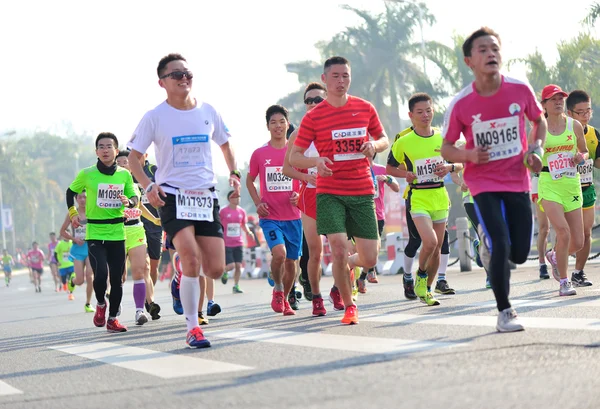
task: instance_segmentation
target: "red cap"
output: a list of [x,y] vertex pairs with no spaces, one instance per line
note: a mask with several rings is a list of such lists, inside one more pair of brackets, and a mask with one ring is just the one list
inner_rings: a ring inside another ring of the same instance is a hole
[[542,102],[551,98],[555,95],[560,94],[565,97],[568,97],[568,94],[561,89],[558,85],[551,84],[544,87],[542,93],[542,98],[541,96]]

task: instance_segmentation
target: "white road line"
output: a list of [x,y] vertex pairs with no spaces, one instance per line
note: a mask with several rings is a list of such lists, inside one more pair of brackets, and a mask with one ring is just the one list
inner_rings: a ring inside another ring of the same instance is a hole
[[262,342],[298,346],[345,351],[365,353],[369,354],[388,353],[403,354],[444,347],[464,346],[468,343],[448,342],[441,342],[370,337],[347,335],[328,334],[315,332],[308,333],[262,329],[237,328],[233,329],[210,331],[210,337],[216,337],[248,341]]
[[[553,306],[578,307],[600,307],[600,298],[594,297],[595,298],[566,297],[562,297],[554,299],[511,299],[510,301],[512,306],[516,307],[525,306],[548,306],[555,307]],[[479,303],[470,303],[465,305],[471,307],[484,307],[495,308],[497,303],[493,300]]]
[[90,343],[49,347],[51,349],[113,365],[119,367],[136,371],[166,379],[191,376],[240,371],[254,369],[249,367],[185,355],[177,355],[141,348],[123,346],[119,344],[106,342]]
[[[419,315],[396,313],[390,314],[365,316],[361,317],[361,321],[369,322],[392,323],[418,324],[437,325],[468,326],[495,327],[497,322],[497,316],[459,315],[427,314]],[[527,328],[551,329],[574,330],[587,330],[596,331],[600,330],[600,319],[574,318],[524,317],[519,315],[520,322]]]
[[23,391],[17,389],[2,381],[0,381],[0,396],[9,395],[19,394],[23,394]]

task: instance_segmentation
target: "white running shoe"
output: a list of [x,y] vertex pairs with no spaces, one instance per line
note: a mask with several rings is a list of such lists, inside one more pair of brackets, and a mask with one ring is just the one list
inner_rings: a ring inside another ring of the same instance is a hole
[[547,261],[548,261],[552,268],[552,275],[555,280],[559,282],[560,282],[560,274],[558,270],[557,265],[556,255],[555,251],[551,249],[546,252],[545,256]]
[[148,322],[148,318],[144,311],[136,311],[135,319],[136,325],[140,325],[140,326]]
[[515,310],[511,307],[499,312],[496,329],[500,332],[510,332],[523,331],[524,329],[523,325],[520,323],[519,319]]
[[559,295],[562,296],[569,296],[576,295],[577,293],[576,289],[572,286],[572,282],[570,280],[566,280],[566,281],[560,284]]

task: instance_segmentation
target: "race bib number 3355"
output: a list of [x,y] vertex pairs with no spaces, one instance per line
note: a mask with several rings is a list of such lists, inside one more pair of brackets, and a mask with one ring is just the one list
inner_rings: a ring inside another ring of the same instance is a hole
[[332,140],[334,148],[333,147],[334,156],[333,154],[334,161],[343,161],[364,159],[365,157],[360,150],[367,134],[367,127],[357,128],[337,130],[332,131]]
[[498,119],[480,122],[472,124],[472,130],[475,147],[486,147],[490,155],[490,161],[506,159],[519,155],[523,149],[520,135],[519,120],[519,116],[512,116]]
[[211,191],[207,189],[199,190],[183,190],[177,190],[176,201],[176,205],[177,219],[187,220],[204,221],[210,222],[214,221],[213,213],[214,203]]

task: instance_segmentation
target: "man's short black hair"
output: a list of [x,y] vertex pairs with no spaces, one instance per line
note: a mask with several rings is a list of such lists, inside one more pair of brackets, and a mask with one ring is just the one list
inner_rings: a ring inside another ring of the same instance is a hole
[[96,149],[98,148],[98,144],[101,139],[110,139],[114,140],[115,148],[118,148],[119,145],[117,137],[112,133],[108,132],[101,132],[97,137],[95,143]]
[[129,157],[130,153],[130,152],[126,150],[122,150],[117,154],[116,158],[123,157]]
[[412,112],[416,103],[420,102],[429,101],[433,104],[433,101],[431,97],[427,93],[419,92],[421,93],[416,93],[412,95],[409,99],[408,103],[409,111]]
[[289,114],[287,109],[281,105],[272,105],[267,109],[266,114],[266,122],[268,125],[272,116],[278,113],[283,115],[288,123],[289,123]]
[[326,72],[328,68],[332,66],[333,65],[346,65],[350,66],[350,65],[349,61],[345,58],[340,56],[333,56],[335,57],[331,57],[325,61],[324,66],[324,72]]
[[304,94],[304,99],[306,99],[306,94],[310,91],[314,89],[316,89],[321,90],[325,92],[327,91],[324,85],[320,83],[316,82],[310,82],[305,89]]
[[492,36],[496,38],[501,46],[501,40],[499,34],[492,29],[488,27],[481,27],[481,28],[472,33],[464,42],[462,48],[464,57],[471,57],[472,48],[473,46],[473,42],[478,38],[486,36]]
[[583,102],[590,102],[591,100],[590,96],[585,91],[581,90],[575,90],[570,92],[566,100],[566,106],[569,111],[574,111],[576,105]]
[[170,53],[162,58],[159,62],[158,66],[157,67],[157,74],[159,78],[163,75],[166,68],[167,64],[173,61],[182,61],[187,62],[187,61],[181,54],[177,53]]

